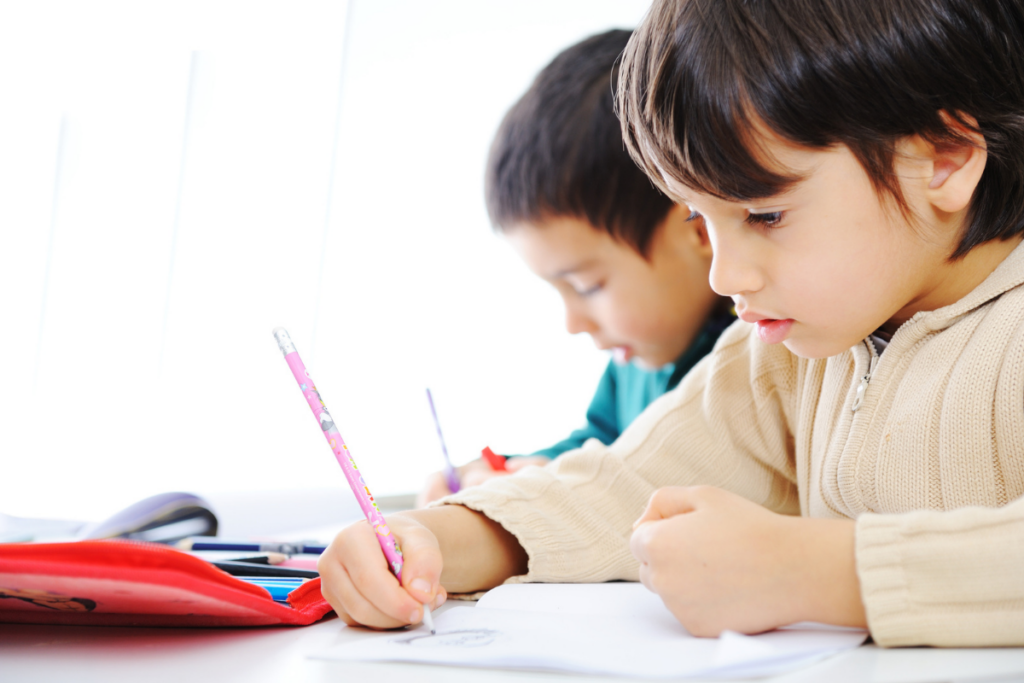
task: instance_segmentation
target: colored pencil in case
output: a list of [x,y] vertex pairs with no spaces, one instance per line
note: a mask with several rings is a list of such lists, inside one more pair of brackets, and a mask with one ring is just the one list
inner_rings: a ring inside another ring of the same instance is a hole
[[432,396],[431,390],[427,387],[426,392],[431,412],[440,444],[445,464],[444,473],[447,485],[450,492],[454,493],[459,491],[461,487],[458,475],[450,460],[447,450],[441,427],[436,411]]
[[262,587],[269,592],[271,596],[275,601],[286,602],[289,594],[303,583],[305,579],[295,579],[291,580],[283,579],[268,579],[264,577],[236,577],[245,582]]
[[[274,335],[289,367],[342,470],[383,552],[391,570],[401,585],[404,560],[400,548],[370,492],[336,426],[286,330],[279,327],[274,330]],[[423,621],[434,632],[429,606],[423,603]]]
[[287,555],[302,554],[322,554],[327,546],[312,544],[281,542],[239,542],[221,541],[214,539],[207,540],[202,537],[194,537],[179,541],[176,545],[179,549],[195,551],[231,551],[254,552],[275,552]]
[[320,575],[316,570],[293,567],[284,567],[266,564],[259,564],[239,561],[207,560],[212,565],[234,576],[294,577],[315,578]]
[[284,563],[289,557],[279,553],[264,553],[256,554],[225,551],[189,551],[189,553],[209,562],[227,561],[274,566],[278,566]]

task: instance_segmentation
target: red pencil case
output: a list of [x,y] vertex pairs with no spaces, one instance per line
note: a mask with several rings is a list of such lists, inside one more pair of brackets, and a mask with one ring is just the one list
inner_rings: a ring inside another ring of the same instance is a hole
[[218,627],[292,625],[308,625],[324,617],[332,608],[321,596],[319,579],[308,580],[288,595],[288,604],[275,602],[264,588],[242,581],[200,559],[166,546],[128,541],[107,540],[48,544],[0,544],[0,623],[189,627]]

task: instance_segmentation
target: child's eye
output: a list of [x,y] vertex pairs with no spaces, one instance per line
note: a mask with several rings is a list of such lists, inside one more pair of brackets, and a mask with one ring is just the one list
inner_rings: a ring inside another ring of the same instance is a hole
[[700,213],[696,211],[691,210],[691,212],[685,220],[688,222],[698,219],[702,217]]
[[781,210],[776,212],[760,213],[750,213],[746,219],[747,224],[760,226],[766,228],[774,228],[778,226],[785,214]]
[[603,283],[600,283],[584,289],[576,289],[576,294],[581,297],[588,297],[593,295],[599,292],[603,287]]

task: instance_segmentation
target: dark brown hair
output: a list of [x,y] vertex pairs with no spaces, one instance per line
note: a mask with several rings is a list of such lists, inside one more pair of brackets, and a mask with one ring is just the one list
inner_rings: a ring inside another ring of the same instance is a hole
[[617,78],[616,63],[632,32],[623,30],[614,30],[587,38],[560,53],[541,71],[529,89],[507,113],[492,143],[485,179],[485,197],[491,220],[498,230],[507,230],[520,223],[536,223],[556,217],[569,216],[584,220],[646,256],[650,239],[673,205],[635,164],[624,148],[619,122],[614,111],[614,84]]
[[755,125],[763,125],[782,138],[815,150],[843,143],[856,156],[879,193],[889,195],[906,213],[907,207],[892,168],[896,141],[915,134],[938,146],[966,143],[964,135],[943,116],[943,111],[959,125],[984,137],[989,159],[968,212],[960,243],[951,258],[960,258],[979,244],[1024,233],[1024,3],[1020,0],[656,0],[624,53],[618,96],[624,139],[631,154],[663,190],[662,171],[688,187],[726,199],[746,200],[777,195],[800,178],[761,159]]

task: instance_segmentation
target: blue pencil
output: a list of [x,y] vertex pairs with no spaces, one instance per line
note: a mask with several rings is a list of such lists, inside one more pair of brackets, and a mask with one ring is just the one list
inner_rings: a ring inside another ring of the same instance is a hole
[[269,592],[272,598],[276,601],[287,601],[289,593],[299,587],[305,581],[302,579],[291,579],[284,577],[280,578],[268,579],[264,577],[236,577],[251,584],[260,586]]

